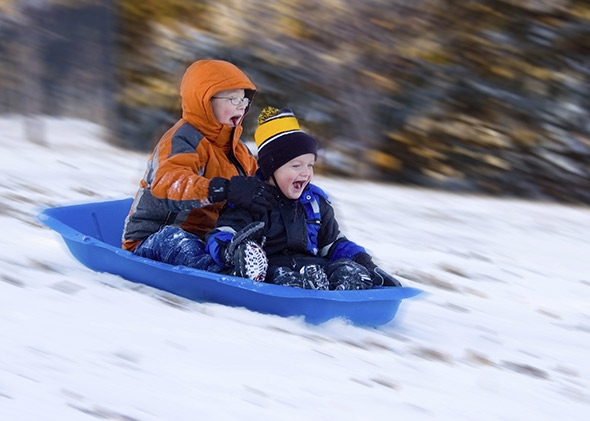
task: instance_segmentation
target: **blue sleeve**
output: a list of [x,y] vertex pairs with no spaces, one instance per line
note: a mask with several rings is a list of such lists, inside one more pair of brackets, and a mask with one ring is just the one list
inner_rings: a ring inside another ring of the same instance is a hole
[[331,261],[335,261],[342,258],[351,259],[359,253],[363,252],[367,253],[365,249],[357,244],[351,241],[346,239],[342,239],[336,243],[332,251],[331,256]]
[[228,267],[223,260],[222,254],[224,251],[226,246],[233,239],[233,234],[229,232],[223,231],[219,231],[208,237],[206,244],[206,250],[217,264],[222,267]]

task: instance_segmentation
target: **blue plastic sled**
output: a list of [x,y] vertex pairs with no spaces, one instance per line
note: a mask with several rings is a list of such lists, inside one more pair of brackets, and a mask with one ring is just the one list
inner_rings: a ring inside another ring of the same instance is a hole
[[140,257],[120,248],[124,221],[132,203],[132,198],[43,209],[38,218],[41,222],[61,235],[73,256],[88,268],[100,272],[106,272],[199,302],[213,302],[229,306],[242,307],[262,313],[284,316],[303,316],[307,323],[319,324],[334,318],[346,319],[354,324],[373,327],[385,324],[394,318],[402,300],[420,294],[421,290],[408,287],[388,287],[357,291],[320,291],[281,286],[179,266],[175,266]]

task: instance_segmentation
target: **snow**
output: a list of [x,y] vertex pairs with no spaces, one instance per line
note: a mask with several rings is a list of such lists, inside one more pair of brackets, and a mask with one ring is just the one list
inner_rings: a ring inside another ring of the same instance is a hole
[[197,303],[85,268],[69,254],[60,236],[35,220],[42,207],[133,196],[148,155],[120,149],[101,141],[101,128],[83,121],[43,119],[48,141],[42,145],[26,141],[20,116],[0,117],[0,419],[7,420],[182,420],[205,419],[268,420],[399,419],[424,420],[583,420],[590,414],[590,262],[590,208],[476,196],[317,176],[315,182],[331,194],[344,233],[370,250],[383,268],[399,276],[405,285],[424,289],[423,297],[404,300],[395,320],[377,329],[360,328],[338,320],[314,327],[297,318],[287,319],[209,303]]

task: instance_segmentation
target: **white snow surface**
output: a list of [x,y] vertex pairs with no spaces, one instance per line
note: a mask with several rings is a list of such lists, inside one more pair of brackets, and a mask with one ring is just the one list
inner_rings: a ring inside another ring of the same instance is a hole
[[239,420],[357,420],[380,419],[425,420],[585,420],[590,418],[590,211],[587,207],[459,194],[321,176],[313,180],[330,194],[343,231],[351,239],[366,247],[384,269],[398,276],[406,286],[421,288],[426,294],[403,301],[395,320],[379,328],[360,328],[337,319],[315,327],[297,318],[284,318],[216,304],[193,302],[109,274],[92,272],[72,257],[59,235],[36,221],[40,208],[133,196],[149,155],[117,148],[102,141],[102,128],[85,121],[43,118],[47,141],[42,145],[26,140],[21,116],[0,117],[0,420],[185,420],[208,419]]

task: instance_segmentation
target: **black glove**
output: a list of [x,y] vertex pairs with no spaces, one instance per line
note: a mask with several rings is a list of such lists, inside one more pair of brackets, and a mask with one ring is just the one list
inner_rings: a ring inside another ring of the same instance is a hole
[[209,185],[209,200],[214,203],[225,200],[252,212],[260,214],[265,212],[271,208],[276,199],[274,194],[265,182],[256,177],[234,176],[229,180],[219,177],[212,178]]
[[253,241],[264,247],[265,238],[261,235],[265,226],[265,222],[259,221],[257,222],[253,222],[248,225],[236,233],[227,246],[223,254],[223,258],[226,264],[230,265],[234,265],[234,255],[239,246],[249,241]]
[[265,279],[268,267],[268,260],[264,251],[263,247],[265,239],[261,234],[266,223],[262,222],[254,222],[237,232],[227,246],[223,254],[223,259],[226,265],[233,268],[231,272],[232,275],[251,279],[255,281],[262,281]]
[[402,285],[399,280],[398,280],[378,267],[375,267],[371,272],[371,276],[374,286],[384,286],[401,287]]
[[368,269],[374,286],[386,286],[401,287],[402,285],[398,280],[381,269],[374,263],[370,255],[366,253],[362,252],[354,256],[353,260]]

